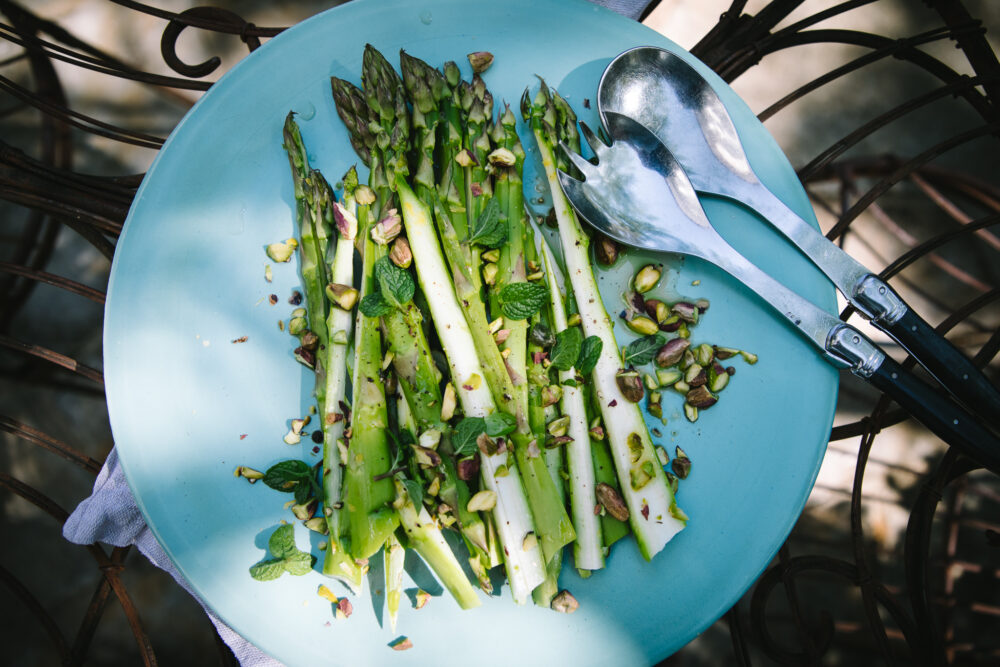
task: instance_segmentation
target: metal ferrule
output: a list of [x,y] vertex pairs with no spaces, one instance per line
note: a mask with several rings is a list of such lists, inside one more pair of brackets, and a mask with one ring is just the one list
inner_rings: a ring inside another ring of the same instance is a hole
[[852,373],[862,378],[868,379],[875,370],[879,368],[885,359],[885,354],[866,337],[857,330],[846,324],[840,324],[832,329],[828,334],[825,347],[828,357],[841,367],[850,368]]
[[871,274],[863,277],[855,287],[851,303],[874,323],[881,326],[889,326],[898,321],[907,312],[907,306],[897,294],[884,281]]

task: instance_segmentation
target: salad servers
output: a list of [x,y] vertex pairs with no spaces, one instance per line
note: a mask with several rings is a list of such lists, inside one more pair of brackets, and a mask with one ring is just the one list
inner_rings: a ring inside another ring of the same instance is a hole
[[847,368],[891,397],[938,436],[994,471],[1000,473],[1000,441],[954,401],[939,393],[898,364],[859,331],[785,287],[733,249],[712,227],[684,170],[654,133],[627,116],[606,110],[603,118],[613,144],[605,146],[586,125],[581,124],[584,136],[597,156],[597,165],[561,146],[585,179],[581,181],[561,171],[558,178],[567,197],[584,219],[603,233],[625,244],[656,251],[686,254],[709,261],[742,282],[799,330],[836,368]]
[[856,310],[900,344],[957,399],[993,426],[1000,425],[1000,393],[973,363],[910,308],[892,288],[796,214],[761,183],[750,164],[731,117],[716,92],[696,69],[673,53],[657,47],[637,47],[617,56],[604,72],[598,88],[598,108],[603,118],[610,112],[624,113],[648,128],[669,148],[698,192],[730,198],[756,211],[795,244],[835,285]]

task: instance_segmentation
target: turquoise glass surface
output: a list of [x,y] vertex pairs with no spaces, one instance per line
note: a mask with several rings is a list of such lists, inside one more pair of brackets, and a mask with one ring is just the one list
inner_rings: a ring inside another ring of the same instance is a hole
[[[294,340],[277,326],[293,309],[287,299],[299,285],[296,263],[276,264],[265,257],[264,245],[295,235],[292,185],[280,131],[287,111],[296,110],[312,163],[334,183],[357,160],[332,105],[329,76],[360,82],[362,50],[369,41],[394,62],[400,48],[435,65],[455,59],[470,76],[465,54],[485,49],[497,57],[484,76],[498,103],[517,104],[526,85],[537,90],[537,74],[562,93],[591,126],[596,128],[596,85],[605,66],[617,53],[638,45],[659,45],[678,52],[708,76],[729,108],[759,177],[804,218],[815,221],[809,202],[783,153],[745,104],[717,77],[670,41],[641,25],[583,1],[356,0],[297,25],[262,46],[221,78],[175,129],[152,167],[135,200],[114,260],[105,321],[105,372],[113,435],[130,484],[153,532],[194,590],[228,624],[269,654],[290,665],[653,664],[686,644],[728,609],[766,566],[796,522],[817,474],[833,418],[838,374],[752,293],[720,271],[696,260],[635,255],[599,277],[609,313],[622,310],[621,294],[634,267],[648,260],[665,263],[666,274],[654,294],[669,300],[707,298],[711,303],[692,339],[753,351],[760,359],[754,367],[734,358],[735,375],[718,403],[693,424],[684,419],[680,394],[664,392],[665,425],[650,418],[670,456],[680,444],[694,464],[677,497],[691,522],[650,564],[642,560],[630,539],[615,545],[605,569],[582,581],[568,559],[560,581],[581,603],[572,616],[513,603],[506,585],[476,610],[461,611],[415,556],[407,557],[406,588],[422,587],[436,596],[419,611],[404,601],[397,633],[391,633],[384,610],[382,568],[375,563],[350,619],[335,621],[330,604],[315,592],[325,582],[340,596],[346,591],[317,572],[263,583],[252,580],[247,568],[266,557],[266,539],[282,520],[294,520],[283,504],[291,497],[232,476],[238,464],[261,469],[292,456],[318,461],[309,437],[296,447],[282,443],[291,419],[307,413],[313,380],[293,358]],[[773,276],[824,308],[835,308],[834,289],[805,259],[756,216],[730,202],[705,200],[708,215],[731,243]],[[536,150],[530,150],[524,188],[532,199],[546,198]],[[321,558],[320,536],[296,524],[296,543]],[[387,645],[400,634],[411,638],[413,649],[396,653]],[[264,281],[266,264],[272,264],[273,282]],[[619,325],[622,344],[632,335]]]

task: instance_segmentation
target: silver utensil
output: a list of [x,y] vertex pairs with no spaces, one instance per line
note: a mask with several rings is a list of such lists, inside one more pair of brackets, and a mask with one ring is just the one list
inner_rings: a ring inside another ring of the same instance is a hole
[[891,287],[808,224],[761,183],[749,162],[728,110],[703,76],[679,56],[658,47],[639,47],[622,53],[606,68],[598,88],[598,109],[604,118],[611,111],[624,114],[644,125],[666,145],[686,172],[696,191],[737,200],[759,213],[798,247],[828,277],[859,312],[909,351],[948,391],[988,422],[1000,425],[1000,393],[975,365],[914,312]]
[[559,179],[566,196],[586,221],[603,233],[623,243],[647,249],[691,255],[712,262],[749,287],[803,334],[833,365],[850,370],[892,396],[903,407],[945,440],[1000,472],[1000,442],[959,405],[936,392],[900,366],[860,332],[780,284],[733,249],[712,227],[686,174],[661,141],[644,126],[626,116],[608,110],[603,117],[613,144],[606,147],[587,126],[581,124],[584,136],[593,149],[598,161],[596,165],[562,146],[564,150],[585,178],[582,182],[560,171]]

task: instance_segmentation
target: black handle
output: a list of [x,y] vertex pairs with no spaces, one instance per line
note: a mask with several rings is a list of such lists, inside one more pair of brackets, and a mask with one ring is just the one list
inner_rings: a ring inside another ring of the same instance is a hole
[[937,393],[929,386],[887,356],[882,364],[874,372],[869,379],[871,383],[894,399],[898,404],[929,429],[947,443],[994,472],[1000,474],[1000,440],[977,422],[967,411],[950,399]]
[[1000,428],[1000,393],[973,363],[910,308],[894,324],[887,326],[877,325],[895,339],[951,393],[970,410],[995,428]]

